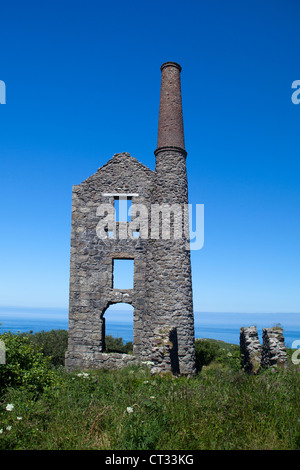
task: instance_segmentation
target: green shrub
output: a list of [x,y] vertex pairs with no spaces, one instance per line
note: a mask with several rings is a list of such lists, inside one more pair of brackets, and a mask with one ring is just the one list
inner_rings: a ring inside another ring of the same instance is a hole
[[124,352],[127,354],[132,354],[133,352],[133,343],[131,342],[127,342],[124,346]]
[[203,366],[207,366],[212,363],[218,364],[219,367],[224,367],[229,368],[233,370],[241,370],[241,361],[240,348],[238,345],[226,343],[225,342],[211,339],[195,339],[196,363],[198,371],[202,371],[201,370]]
[[65,365],[65,353],[67,349],[68,339],[68,330],[57,330],[45,331],[38,332],[33,334],[32,333],[24,335],[28,337],[34,344],[41,348],[44,355],[50,357],[51,363],[55,366]]
[[198,370],[200,371],[201,370],[203,366],[210,364],[217,356],[221,354],[221,349],[217,343],[204,339],[196,339],[195,341],[196,361],[196,365]]
[[129,342],[124,345],[123,340],[122,338],[115,338],[110,335],[106,335],[108,336],[105,336],[105,342],[106,346],[105,351],[107,353],[115,352],[120,353],[124,353],[128,354],[132,353],[133,347],[132,342]]
[[0,390],[10,387],[16,387],[23,386],[35,392],[42,392],[45,388],[53,383],[54,375],[50,359],[44,356],[41,349],[30,341],[29,338],[18,334],[6,333],[0,335],[0,340],[4,341],[6,352],[6,363],[1,365],[0,370]]

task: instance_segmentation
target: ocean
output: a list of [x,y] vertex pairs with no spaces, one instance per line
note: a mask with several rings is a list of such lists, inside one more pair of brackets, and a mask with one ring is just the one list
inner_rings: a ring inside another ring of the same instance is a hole
[[[294,313],[221,313],[195,312],[195,338],[209,338],[223,341],[234,344],[239,344],[239,335],[241,327],[256,326],[257,328],[260,340],[262,340],[262,328],[268,328],[279,324],[284,330],[285,343],[287,347],[292,347],[293,342],[300,339],[300,314]],[[22,332],[28,332],[49,331],[53,329],[68,329],[68,313],[67,309],[25,308],[0,307],[0,332],[9,331],[13,333]],[[117,310],[112,310],[106,317],[106,334],[115,337],[122,337],[125,343],[133,340],[132,312]]]

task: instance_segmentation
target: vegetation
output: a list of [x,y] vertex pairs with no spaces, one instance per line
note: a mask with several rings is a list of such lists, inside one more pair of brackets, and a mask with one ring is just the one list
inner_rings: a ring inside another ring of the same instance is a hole
[[6,364],[0,365],[0,390],[2,391],[8,388],[25,388],[36,394],[41,393],[45,388],[54,384],[56,376],[54,371],[51,366],[51,362],[50,358],[44,355],[41,348],[30,342],[28,338],[21,335],[16,335],[9,333],[0,334],[0,339],[4,342],[6,353]]
[[68,336],[68,332],[65,330],[57,330],[45,331],[43,330],[34,334],[31,332],[28,334],[21,334],[28,338],[32,343],[40,348],[44,355],[50,358],[51,362],[54,366],[64,365],[65,355],[67,348]]
[[239,370],[241,362],[240,349],[238,345],[230,344],[226,343],[222,341],[209,339],[196,339],[195,343],[196,357],[196,363],[198,371],[201,371],[202,367],[209,365],[213,361],[217,363],[230,366],[232,369]]
[[[31,342],[39,347],[45,356],[50,357],[51,363],[55,366],[64,365],[65,353],[67,348],[68,334],[67,330],[52,330],[50,331],[43,331],[33,334],[33,332],[27,333],[23,333],[21,336],[27,337]],[[105,352],[108,353],[114,352],[121,353],[132,354],[133,350],[133,346],[132,342],[124,343],[122,338],[115,338],[108,334],[105,338],[106,347]]]
[[[66,335],[61,332],[24,335],[2,334],[0,338],[6,344],[6,364],[0,366],[0,449],[86,449],[141,450],[252,449],[300,449],[300,421],[299,398],[300,376],[299,369],[291,363],[286,369],[269,369],[256,376],[247,375],[240,367],[239,348],[235,345],[209,340],[197,340],[196,345],[199,373],[194,377],[152,376],[147,367],[130,367],[117,371],[79,371],[67,373],[61,363],[66,345]],[[125,345],[118,343],[117,347]]]
[[132,354],[133,350],[133,343],[131,342],[127,342],[124,346],[123,339],[121,338],[115,338],[109,335],[108,334],[105,338],[106,348],[105,352],[109,353],[112,352],[123,353],[128,354]]

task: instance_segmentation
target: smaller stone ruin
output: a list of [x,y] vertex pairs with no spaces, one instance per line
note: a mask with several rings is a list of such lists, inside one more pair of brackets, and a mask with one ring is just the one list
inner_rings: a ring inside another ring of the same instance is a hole
[[245,371],[252,373],[257,373],[261,366],[261,354],[262,348],[259,341],[257,329],[254,325],[250,327],[242,327],[240,331],[240,346],[242,358],[242,365]]
[[286,348],[284,342],[283,329],[279,327],[268,328],[264,328],[262,337],[263,341],[262,345],[260,344],[256,326],[252,326],[250,327],[242,327],[240,331],[240,346],[242,357],[242,365],[244,370],[252,374],[257,374],[262,369],[273,367],[281,366],[285,367],[287,363],[287,357]]
[[278,327],[268,328],[263,329],[263,336],[262,334],[263,342],[262,355],[261,364],[263,368],[273,367],[279,365],[286,365],[287,361],[287,355],[284,340],[283,332],[282,328]]

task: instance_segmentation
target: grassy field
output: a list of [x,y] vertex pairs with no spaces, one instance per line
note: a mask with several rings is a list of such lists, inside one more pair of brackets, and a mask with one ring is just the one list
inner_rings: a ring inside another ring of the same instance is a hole
[[[300,370],[290,362],[287,369],[271,369],[254,376],[247,375],[240,367],[239,350],[237,346],[211,340],[197,341],[200,372],[194,377],[151,376],[148,367],[134,367],[116,371],[78,371],[67,374],[57,358],[55,366],[48,357],[50,351],[58,349],[59,339],[64,344],[66,334],[52,334],[52,347],[48,345],[48,353],[31,338],[19,335],[1,336],[7,345],[7,365],[0,365],[0,449],[66,450],[72,449],[141,450],[287,450],[300,448]],[[65,346],[60,345],[62,354]]]

